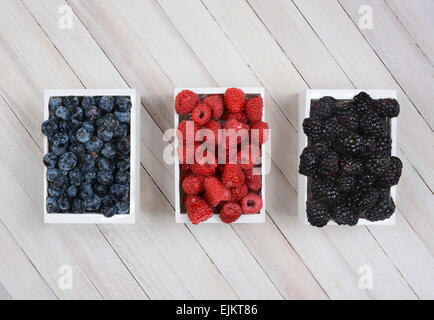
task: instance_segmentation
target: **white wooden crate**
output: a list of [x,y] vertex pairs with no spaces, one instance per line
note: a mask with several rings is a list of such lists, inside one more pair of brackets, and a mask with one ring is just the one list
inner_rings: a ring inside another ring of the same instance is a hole
[[[304,134],[302,124],[304,119],[309,117],[311,104],[311,100],[317,100],[323,97],[328,96],[334,97],[337,100],[351,100],[354,96],[363,91],[369,94],[373,99],[388,98],[397,98],[396,90],[358,90],[322,89],[309,89],[299,94],[298,113],[298,165],[300,160],[300,156],[303,150],[308,144],[308,137]],[[306,202],[308,198],[308,177],[298,174],[298,215],[302,222],[307,225],[310,225],[307,219],[306,208]],[[397,126],[397,117],[390,119],[389,123],[392,142],[392,155],[396,157],[397,136],[396,132]],[[381,221],[372,222],[366,219],[359,219],[358,225],[381,225],[388,226],[395,225],[396,217],[395,219],[396,210],[395,213],[388,219]],[[396,204],[396,186],[391,187],[391,195]],[[338,225],[334,221],[330,220],[327,226]]]
[[[75,223],[78,224],[91,224],[95,223],[102,224],[131,224],[135,223],[135,217],[140,205],[140,162],[139,158],[140,152],[139,148],[140,134],[140,98],[135,89],[46,89],[44,92],[44,120],[49,119],[49,102],[51,97],[80,96],[125,96],[130,97],[132,105],[131,111],[130,130],[130,143],[131,147],[130,156],[130,213],[125,215],[116,215],[110,218],[106,218],[101,214],[85,213],[81,214],[73,213],[47,213],[46,208],[46,201],[48,193],[46,175],[47,168],[44,165],[44,223],[63,224]],[[48,153],[48,140],[45,136],[44,143],[44,154]]]
[[[261,196],[263,201],[263,205],[259,214],[243,214],[235,223],[265,223],[266,199],[266,170],[269,166],[270,156],[269,152],[264,152],[265,143],[262,148],[262,158],[261,167],[262,181]],[[181,212],[180,185],[180,180],[179,159],[177,151],[175,154],[175,218],[177,223],[191,223],[186,212]],[[204,87],[202,88],[175,88],[174,93],[174,99],[176,98],[177,94],[183,90],[190,90],[200,95],[224,94],[229,87]],[[249,95],[260,95],[264,102],[264,111],[262,120],[266,121],[264,87],[239,87],[249,98]],[[220,219],[218,214],[214,214],[211,218],[201,223],[223,223]],[[179,120],[179,116],[174,110],[174,129],[178,128]],[[178,138],[175,136],[175,149],[176,151],[179,144]],[[267,144],[271,143],[271,128],[270,130],[270,139],[266,143]]]

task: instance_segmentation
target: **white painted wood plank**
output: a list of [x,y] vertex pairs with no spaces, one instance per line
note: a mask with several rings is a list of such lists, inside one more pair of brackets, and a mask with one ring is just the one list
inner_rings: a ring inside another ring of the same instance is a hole
[[[253,0],[249,2],[252,7],[284,51],[291,60],[297,59],[297,54],[293,52],[292,47],[299,48],[307,47],[313,53],[304,55],[304,59],[298,60],[300,70],[311,70],[307,73],[302,75],[309,85],[313,83],[322,88],[353,88],[351,81],[340,67],[327,68],[328,74],[324,74],[323,68],[309,68],[316,64],[329,65],[328,59],[334,59],[291,1],[274,1],[274,6],[269,6],[265,0]],[[429,204],[433,202],[432,194],[423,181],[402,152],[398,153],[404,163],[404,170],[398,190],[407,186],[400,194],[398,204],[415,230],[423,240],[425,245],[434,253],[433,233],[429,231],[434,228],[434,221],[431,214],[432,210]],[[325,50],[330,58],[324,60]],[[281,29],[279,21],[284,23]],[[294,25],[299,28],[290,28]],[[400,115],[398,122],[402,121]],[[405,182],[410,180],[411,183]]]
[[[360,18],[359,9],[363,4],[371,7],[373,11],[373,29],[368,29],[360,30],[363,35],[399,84],[412,102],[432,129],[434,126],[434,110],[431,105],[434,100],[434,68],[426,57],[418,47],[416,43],[388,6],[383,0],[339,0],[340,3],[351,18],[353,22],[357,25]],[[426,35],[434,34],[434,29],[430,28],[426,26]]]
[[357,88],[386,89],[394,88],[398,90],[398,99],[401,105],[400,119],[405,119],[405,121],[398,121],[398,138],[400,146],[416,169],[423,177],[428,186],[433,190],[434,180],[434,164],[432,160],[434,156],[434,137],[431,130],[399,87],[383,64],[352,22],[336,0],[327,0],[316,2],[301,0],[293,0],[295,4],[306,18],[319,37]]
[[37,297],[42,300],[49,299],[57,299],[57,297],[38,272],[33,266],[31,262],[2,222],[0,220],[0,256],[3,257],[0,263],[0,299],[8,297],[11,299],[31,299]]
[[[152,227],[156,229],[156,234],[162,235],[161,243],[171,243],[167,237],[175,237],[178,246],[172,246],[163,254],[155,248],[155,244],[149,242],[150,236],[143,232],[143,228],[133,227],[122,232],[118,232],[117,226],[113,228],[102,228],[106,237],[118,240],[111,242],[120,256],[128,254],[117,249],[117,245],[128,248],[128,240],[135,239],[135,242],[142,242],[152,244],[152,248],[146,247],[145,255],[136,250],[134,256],[129,256],[128,265],[129,269],[138,271],[136,275],[143,287],[149,290],[151,298],[187,298],[191,297],[202,298],[214,298],[219,297],[232,298],[236,297],[231,289],[188,231],[182,226],[175,230],[170,231],[165,226],[166,221],[157,221]],[[81,59],[71,59],[70,64],[81,71],[84,79],[88,73],[90,81],[95,81],[94,86],[99,87],[104,86],[110,82],[110,86],[126,87],[125,83],[103,54],[99,47],[92,47],[93,40],[83,27],[81,31],[83,38],[74,33],[73,37],[77,37],[81,40],[82,52]],[[147,113],[142,111],[142,122],[147,124],[143,133],[142,140],[148,138],[150,133],[146,130],[152,127],[154,135],[158,133],[154,140],[161,140],[161,133]],[[40,19],[44,25],[50,21],[49,16],[56,13],[59,6],[64,3],[57,1],[57,3],[50,2],[51,6],[33,11],[41,14]],[[105,68],[104,83],[97,82],[98,77],[92,78],[92,73],[95,73],[94,64],[95,60],[97,65],[106,64]],[[197,268],[205,275],[209,285],[213,290],[203,287],[203,283],[192,270]],[[63,40],[61,33],[54,33],[59,30],[55,28],[51,30],[47,29],[48,33],[53,36],[55,43],[59,44],[59,48],[64,48],[56,41]],[[181,262],[177,260],[175,264],[172,258],[178,255],[188,256],[191,260]],[[154,199],[165,202],[164,197],[160,196]],[[144,199],[153,200],[153,196],[147,195]],[[150,188],[149,184],[153,182],[148,179],[146,186]],[[164,256],[169,256],[169,264]],[[93,59],[81,63],[90,57]],[[161,273],[158,278],[153,275]],[[153,191],[159,193],[154,186]],[[115,238],[112,233],[119,235]],[[180,274],[183,280],[178,279]],[[151,260],[152,264],[146,263]],[[87,47],[91,48],[88,52]]]
[[404,26],[407,31],[415,40],[417,44],[430,61],[433,66],[434,64],[434,2],[431,0],[420,0],[416,1],[410,0],[385,0],[399,20]]

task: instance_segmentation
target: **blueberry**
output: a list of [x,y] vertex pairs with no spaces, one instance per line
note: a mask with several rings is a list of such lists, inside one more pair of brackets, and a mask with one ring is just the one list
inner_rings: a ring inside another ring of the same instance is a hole
[[80,169],[76,167],[69,172],[69,176],[70,184],[73,186],[79,186],[82,182],[83,181],[83,177],[82,173]]
[[85,143],[89,141],[91,136],[91,135],[87,130],[86,128],[82,127],[77,130],[76,135],[75,135],[78,142]]
[[68,197],[64,195],[63,195],[59,197],[57,202],[59,207],[62,211],[66,211],[70,210],[70,201]]
[[56,213],[59,211],[58,202],[57,204],[57,199],[54,197],[48,197],[46,201],[46,209],[47,213]]
[[99,118],[101,114],[101,110],[98,107],[94,106],[90,106],[86,111],[86,117],[91,120],[94,120]]
[[60,156],[64,154],[66,151],[67,153],[67,145],[61,146],[57,146],[53,145],[52,150],[52,151],[55,155]]
[[97,126],[102,127],[104,127],[111,131],[113,131],[117,129],[119,125],[119,121],[114,118],[113,114],[109,113],[100,118],[96,121]]
[[71,115],[71,119],[81,121],[83,120],[83,109],[79,107],[78,106],[75,110],[75,112]]
[[69,136],[65,132],[62,132],[55,134],[53,139],[53,143],[55,146],[62,147],[66,145],[69,141]]
[[96,194],[101,196],[105,196],[107,192],[107,186],[106,186],[102,184],[96,183],[94,186],[95,195]]
[[65,152],[60,158],[58,164],[59,169],[63,171],[68,171],[72,169],[76,166],[77,162],[77,157],[74,153],[70,152]]
[[93,159],[91,155],[87,154],[83,154],[79,156],[78,163],[78,167],[83,171],[81,172],[86,172],[93,168],[95,164]]
[[69,109],[70,110],[74,110],[80,105],[80,101],[79,97],[73,96],[68,96],[63,99],[63,105]]
[[90,152],[99,152],[103,146],[103,141],[102,141],[98,138],[94,136],[90,138],[90,139],[85,145],[86,149]]
[[85,149],[83,145],[80,143],[76,142],[71,144],[70,144],[68,148],[68,151],[72,152],[78,155],[84,154],[85,153]]
[[49,104],[49,110],[54,114],[57,108],[61,105],[62,105],[62,99],[58,97],[53,97],[55,98],[51,98]]
[[109,194],[104,196],[103,195],[102,202],[103,206],[115,206],[115,200],[113,196]]
[[62,191],[58,191],[53,189],[52,187],[48,187],[48,194],[53,197],[58,198],[62,193]]
[[55,168],[49,168],[46,173],[46,177],[47,181],[52,182],[59,178],[61,174],[59,170]]
[[112,184],[110,188],[110,193],[115,199],[120,200],[127,200],[128,198],[128,194],[129,190],[125,185],[121,184]]
[[92,184],[88,182],[83,182],[79,187],[79,196],[84,200],[88,198],[91,198],[94,194],[92,187]]
[[84,211],[84,204],[82,200],[78,198],[75,198],[72,202],[72,209],[74,213],[83,213]]
[[99,105],[100,109],[106,112],[111,112],[113,109],[115,101],[114,101],[113,97],[107,96],[103,97],[101,97],[101,98],[98,105]]
[[115,206],[116,206],[118,215],[119,214],[128,214],[129,212],[129,202],[125,201],[118,201],[120,202],[116,202]]
[[104,127],[99,127],[97,131],[97,134],[100,139],[105,142],[110,141],[112,139],[113,135],[113,131],[110,131],[108,128]]
[[115,166],[114,162],[110,159],[102,157],[96,161],[96,164],[99,170],[106,170],[113,171],[115,167]]
[[58,131],[59,130],[58,126],[56,122],[52,120],[48,120],[44,121],[41,127],[42,132],[45,136],[49,137],[53,137]]
[[130,143],[128,139],[124,138],[119,138],[116,142],[116,150],[121,153],[124,154],[128,154],[130,151]]
[[120,184],[125,184],[129,183],[130,179],[130,173],[127,171],[118,171],[115,176],[115,181]]
[[116,213],[117,210],[115,206],[103,206],[101,212],[105,217],[109,218],[113,217]]
[[78,194],[78,190],[77,186],[72,185],[72,186],[69,187],[65,192],[66,195],[70,198],[75,198]]
[[89,108],[90,106],[94,106],[96,103],[95,104],[95,99],[94,97],[86,96],[82,99],[81,105],[85,110]]
[[93,135],[95,131],[95,128],[92,122],[91,121],[87,121],[82,123],[83,128],[84,128],[88,131],[90,135]]
[[71,116],[71,112],[67,107],[63,106],[59,106],[56,110],[55,114],[56,116],[57,117],[64,120],[69,120]]
[[115,111],[114,114],[115,120],[116,118],[119,122],[128,123],[130,120],[130,112],[125,112]]
[[102,200],[100,196],[95,195],[92,197],[90,197],[86,199],[84,199],[84,204],[86,211],[93,212],[91,211],[96,211],[100,208]]
[[84,173],[84,180],[87,182],[92,182],[90,183],[95,182],[98,171],[96,168],[93,168]]
[[123,160],[117,159],[116,166],[119,170],[124,171],[129,170],[130,166],[130,162],[128,157],[126,160]]
[[120,124],[117,129],[114,130],[114,132],[113,136],[117,138],[126,137],[128,133],[129,126],[126,124]]
[[126,97],[117,97],[116,100],[117,109],[122,112],[126,112],[130,110],[132,106],[130,99]]
[[114,145],[112,143],[108,142],[109,143],[105,143],[101,151],[101,154],[106,157],[109,158],[111,158],[115,156],[116,154],[116,149]]
[[109,185],[113,183],[113,176],[112,172],[107,170],[105,170],[98,172],[97,177],[97,179],[98,183],[106,185]]
[[69,121],[61,120],[59,121],[58,122],[59,131],[61,132],[68,133],[70,132],[70,125]]
[[69,186],[69,182],[68,178],[64,175],[60,175],[58,178],[51,183],[50,184],[51,189],[57,192],[62,192],[66,190]]

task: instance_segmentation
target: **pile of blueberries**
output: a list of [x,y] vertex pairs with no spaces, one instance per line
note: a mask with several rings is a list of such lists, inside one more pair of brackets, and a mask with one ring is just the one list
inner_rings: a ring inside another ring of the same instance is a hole
[[52,97],[49,102],[50,117],[42,125],[42,133],[48,138],[49,146],[49,152],[44,156],[43,161],[47,168],[48,196],[46,203],[46,209],[48,213],[100,213],[107,217],[111,217],[117,214],[129,214],[130,168],[130,111],[132,106],[131,101],[128,97],[114,97],[110,96],[96,97],[87,96],[83,97],[68,96],[66,97]]

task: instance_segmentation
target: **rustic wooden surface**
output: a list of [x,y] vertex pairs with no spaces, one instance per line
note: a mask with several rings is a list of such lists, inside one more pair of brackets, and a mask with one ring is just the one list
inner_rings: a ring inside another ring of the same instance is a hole
[[[434,204],[432,191],[434,182],[434,67],[434,0],[179,0],[1,0],[0,21],[0,299],[239,299],[434,299]],[[297,93],[307,88],[332,88],[397,89],[402,111],[398,123],[398,149],[405,168],[398,188],[397,223],[395,227],[328,227],[320,230],[300,224],[296,216],[297,150]],[[173,88],[197,86],[265,86],[267,114],[273,135],[272,170],[268,178],[267,221],[262,225],[202,225],[197,227],[174,223],[173,168],[162,160],[164,130],[172,127],[173,109]],[[43,119],[43,88],[137,88],[142,97],[141,136],[141,208],[135,225],[44,225],[42,217],[43,193],[42,135],[39,127]],[[359,29],[359,7],[368,4],[373,10],[373,30]],[[74,273],[72,290],[59,287],[59,267],[69,265]],[[67,4],[73,11],[73,30],[61,29],[59,8]],[[359,286],[362,266],[373,268],[373,287],[369,290]]]

